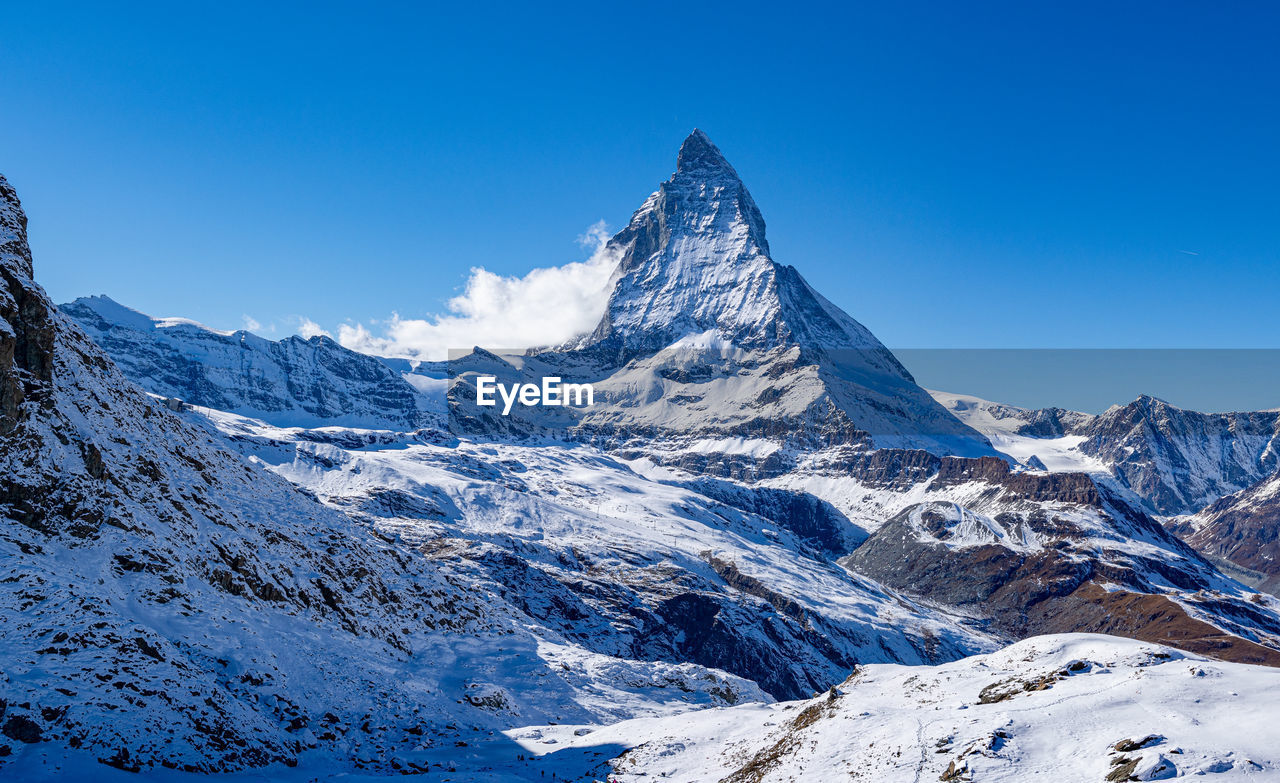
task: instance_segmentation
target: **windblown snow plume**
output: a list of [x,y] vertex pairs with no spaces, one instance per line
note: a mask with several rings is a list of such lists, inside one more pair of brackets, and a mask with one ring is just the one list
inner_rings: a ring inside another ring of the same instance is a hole
[[556,267],[535,269],[520,277],[500,275],[478,267],[472,269],[463,294],[448,300],[449,313],[428,319],[405,319],[394,313],[379,336],[362,324],[339,326],[338,341],[345,347],[365,353],[422,360],[447,359],[448,350],[479,346],[521,348],[560,344],[595,328],[606,308],[609,278],[619,259],[616,250],[605,248],[609,236],[602,220],[589,228],[579,241],[596,248],[589,259]]

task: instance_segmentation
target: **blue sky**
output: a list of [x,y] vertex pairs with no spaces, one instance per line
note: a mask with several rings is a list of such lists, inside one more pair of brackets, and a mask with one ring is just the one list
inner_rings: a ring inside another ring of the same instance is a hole
[[325,327],[441,313],[478,266],[505,276],[587,258],[576,239],[599,219],[616,229],[671,170],[679,143],[694,126],[705,129],[739,170],[765,214],[775,260],[790,264],[893,347],[1280,347],[1275,311],[1280,275],[1280,7],[1265,4],[1139,3],[961,3],[788,5],[738,4],[490,4],[479,10],[420,4],[18,4],[7,8],[0,60],[0,165],[28,206],[38,277],[58,301],[100,292],[155,315],[183,315],[223,328],[238,328],[246,315],[283,335],[304,316]]

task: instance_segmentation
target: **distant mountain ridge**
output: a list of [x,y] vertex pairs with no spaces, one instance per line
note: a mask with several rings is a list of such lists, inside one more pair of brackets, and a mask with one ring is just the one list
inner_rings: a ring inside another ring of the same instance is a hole
[[381,360],[348,350],[324,335],[306,339],[295,336],[274,342],[246,331],[221,332],[184,319],[155,319],[119,304],[105,296],[83,297],[59,307],[112,356],[125,372],[155,394],[206,407],[261,418],[281,426],[315,426],[336,425],[374,428],[411,429],[439,422],[443,407],[437,403],[433,419],[432,402]]
[[1081,451],[1108,463],[1119,482],[1145,498],[1156,512],[1163,514],[1192,514],[1228,494],[1247,488],[1280,468],[1280,412],[1201,413],[1182,409],[1155,397],[1142,396],[1127,405],[1110,408],[1073,432],[1086,438],[1080,445]]
[[1121,487],[1137,496],[1151,513],[1168,516],[1195,513],[1223,497],[1242,490],[1272,475],[1280,466],[1280,411],[1203,413],[1183,409],[1146,394],[1125,405],[1115,405],[1097,416],[1055,408],[1032,410],[944,392],[932,392],[936,399],[965,421],[992,439],[998,447],[1021,461],[1034,454],[1055,470],[1080,470],[1108,475]]

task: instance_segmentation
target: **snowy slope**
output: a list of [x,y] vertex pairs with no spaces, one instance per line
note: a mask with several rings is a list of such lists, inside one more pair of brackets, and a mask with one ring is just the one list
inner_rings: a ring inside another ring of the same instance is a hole
[[[810,700],[705,710],[668,718],[640,718],[612,724],[530,725],[479,738],[464,747],[424,747],[405,754],[404,761],[430,765],[429,778],[464,783],[527,783],[546,780],[696,783],[719,781],[771,783],[841,780],[889,783],[941,780],[1010,783],[1039,779],[1076,783],[1132,779],[1274,780],[1280,773],[1280,727],[1272,717],[1280,692],[1280,673],[1276,669],[1214,661],[1153,644],[1083,633],[1030,638],[1000,651],[938,666],[867,665],[833,690]],[[346,772],[306,759],[297,769],[276,765],[261,772],[223,776],[230,783],[385,780]],[[195,776],[155,769],[136,776],[70,761],[69,771],[110,783],[138,780],[189,783]],[[48,769],[32,769],[29,781],[56,779]]]
[[989,401],[973,396],[930,390],[929,394],[956,417],[988,438],[997,450],[1032,468],[1060,472],[1108,473],[1108,467],[1104,462],[1081,451],[1079,446],[1086,438],[1073,432],[1094,418],[1088,414],[1054,408],[1031,410]]
[[[578,737],[571,728],[512,733],[528,750],[546,754],[540,762],[567,780],[611,779],[626,783],[657,779],[674,783],[839,780],[885,783],[927,781],[1056,781],[1151,780],[1209,775],[1225,780],[1269,780],[1280,776],[1280,727],[1273,715],[1280,693],[1280,670],[1212,661],[1164,647],[1103,636],[1072,634],[1030,638],[1000,651],[935,667],[865,666],[831,693],[809,701],[708,711],[674,721],[650,720],[628,721]],[[608,764],[588,770],[569,762],[593,747],[628,749]],[[548,747],[549,736],[560,744]]]
[[688,477],[683,481],[650,479],[615,458],[583,446],[472,443],[426,432],[409,434],[290,430],[199,408],[188,416],[205,417],[238,447],[333,506],[367,520],[378,531],[414,547],[473,566],[477,578],[567,637],[601,654],[697,663],[722,669],[754,681],[774,696],[792,696],[827,687],[858,661],[926,662],[949,659],[993,644],[987,636],[848,573],[831,560],[861,538],[847,520],[800,493],[750,488]]

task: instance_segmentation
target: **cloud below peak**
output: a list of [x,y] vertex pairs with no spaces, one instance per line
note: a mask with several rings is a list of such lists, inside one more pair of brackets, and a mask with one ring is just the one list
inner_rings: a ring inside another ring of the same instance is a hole
[[479,267],[471,268],[463,293],[447,301],[447,313],[423,319],[407,319],[393,313],[390,319],[378,323],[378,334],[361,322],[339,326],[336,340],[345,347],[369,354],[423,360],[445,360],[450,349],[468,349],[478,346],[500,349],[519,349],[560,344],[594,329],[604,312],[608,296],[608,282],[619,258],[607,249],[608,232],[603,220],[590,227],[578,240],[595,251],[586,261],[532,270],[522,276],[503,276]]

